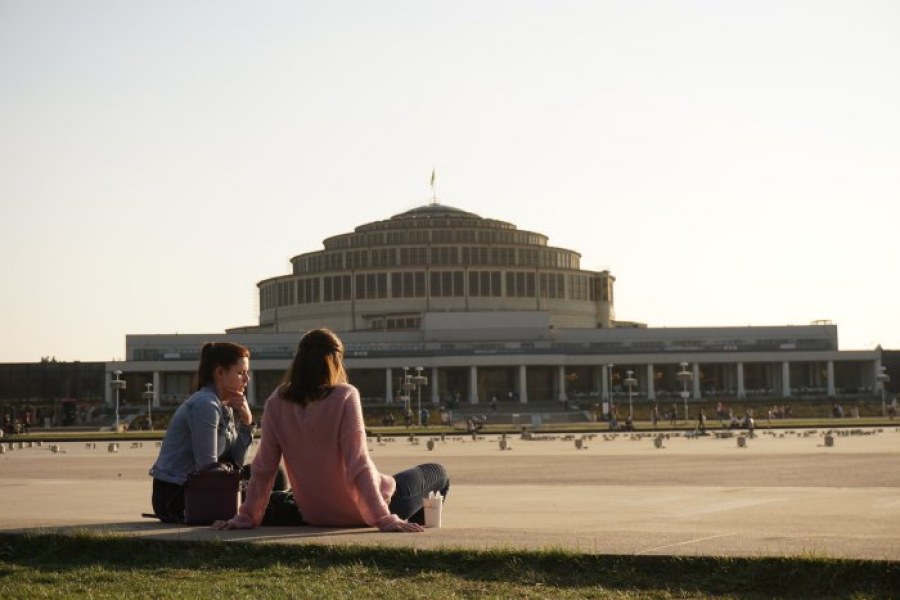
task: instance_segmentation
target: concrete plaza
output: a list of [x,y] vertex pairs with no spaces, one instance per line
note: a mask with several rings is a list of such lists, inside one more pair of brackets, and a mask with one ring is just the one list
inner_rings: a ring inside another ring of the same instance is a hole
[[208,528],[166,525],[139,516],[151,510],[148,470],[158,450],[155,442],[121,442],[117,452],[109,452],[105,442],[89,448],[84,442],[61,443],[57,453],[48,445],[9,449],[0,456],[0,531],[13,532],[82,529],[161,539],[214,539],[288,543],[368,544],[428,548],[563,548],[594,553],[741,556],[807,555],[900,561],[900,428],[887,428],[843,431],[829,448],[824,442],[825,430],[763,431],[739,448],[736,437],[707,436],[695,439],[672,435],[657,449],[650,437],[599,434],[576,447],[575,440],[549,434],[532,441],[509,436],[507,450],[500,450],[497,436],[471,437],[449,436],[429,450],[426,437],[413,444],[404,437],[370,439],[370,450],[379,469],[388,474],[422,462],[442,462],[453,480],[441,528],[420,534],[387,534],[371,529],[267,528],[219,533]]

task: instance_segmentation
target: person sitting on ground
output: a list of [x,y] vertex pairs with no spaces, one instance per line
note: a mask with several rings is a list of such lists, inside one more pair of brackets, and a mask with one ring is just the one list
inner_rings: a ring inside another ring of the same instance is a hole
[[[211,470],[243,469],[255,425],[244,393],[249,381],[249,349],[240,345],[227,342],[206,343],[202,348],[197,374],[197,389],[175,412],[167,428],[157,460],[149,471],[153,479],[152,504],[155,516],[164,522],[184,522],[184,484],[191,474]],[[277,491],[285,491],[286,478],[281,476]],[[249,478],[248,469],[244,469],[243,476]]]
[[343,364],[344,348],[339,338],[327,328],[308,331],[301,339],[297,352],[284,381],[267,400],[261,442],[252,465],[252,475],[245,500],[234,518],[214,523],[214,529],[239,529],[256,527],[261,524],[267,497],[272,486],[279,462],[282,458],[297,501],[307,524],[328,527],[374,526],[383,531],[420,532],[424,523],[423,499],[432,491],[446,497],[449,490],[449,478],[444,467],[438,464],[423,464],[392,476],[380,474],[369,455],[358,389],[349,384]]

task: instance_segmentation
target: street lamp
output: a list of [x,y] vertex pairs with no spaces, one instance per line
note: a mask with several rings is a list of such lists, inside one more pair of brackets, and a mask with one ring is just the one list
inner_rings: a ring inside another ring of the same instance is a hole
[[681,394],[684,404],[684,412],[685,422],[689,422],[688,409],[688,403],[689,393],[687,389],[688,382],[692,381],[693,373],[687,370],[688,363],[684,361],[680,362],[681,370],[676,373],[676,378],[682,382],[682,390]]
[[883,418],[886,414],[886,406],[885,401],[886,387],[886,383],[890,382],[890,376],[886,372],[886,367],[881,365],[880,372],[876,376],[876,381],[880,384],[881,392],[881,415]]
[[404,367],[403,383],[400,385],[403,392],[400,398],[404,403],[404,417],[410,414],[410,402],[411,398],[410,393],[414,389],[414,385],[411,381],[412,377],[409,373],[408,367]]
[[632,396],[634,387],[636,386],[638,382],[633,376],[633,371],[631,369],[626,372],[627,376],[623,383],[628,388],[629,410],[629,417],[633,420],[633,413]]
[[152,383],[146,383],[145,386],[146,390],[143,392],[143,396],[147,401],[148,428],[151,432],[153,430],[152,417],[151,406],[155,396]]
[[126,381],[121,379],[122,370],[114,370],[115,378],[109,383],[115,391],[115,432],[119,433],[120,424],[119,409],[119,396],[120,390],[126,389]]
[[615,365],[612,363],[607,364],[608,372],[608,392],[609,414],[612,415],[613,401],[613,369]]
[[415,368],[416,370],[416,375],[411,377],[411,381],[417,392],[417,405],[418,417],[417,421],[419,426],[422,426],[421,394],[422,387],[428,384],[428,378],[422,374],[423,370],[423,367],[419,366]]

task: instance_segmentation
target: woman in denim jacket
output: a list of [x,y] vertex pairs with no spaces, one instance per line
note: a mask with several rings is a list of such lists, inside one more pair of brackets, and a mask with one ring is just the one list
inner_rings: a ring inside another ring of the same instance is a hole
[[251,444],[254,425],[252,415],[244,393],[249,381],[249,350],[242,346],[228,342],[206,343],[202,349],[197,375],[197,390],[174,413],[163,440],[159,456],[150,470],[153,481],[152,503],[155,515],[165,522],[182,522],[184,517],[184,484],[190,473],[214,468],[223,469],[243,467],[248,450]]

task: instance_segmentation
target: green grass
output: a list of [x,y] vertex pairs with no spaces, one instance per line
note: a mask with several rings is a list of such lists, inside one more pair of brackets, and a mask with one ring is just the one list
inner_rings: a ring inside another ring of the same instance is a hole
[[706,557],[602,556],[559,550],[532,551],[504,550],[450,550],[418,551],[408,548],[259,544],[231,542],[174,542],[84,533],[71,536],[51,535],[0,535],[0,598],[195,598],[199,597],[356,598],[601,598],[878,598],[895,596],[900,588],[900,563],[830,559],[811,557],[746,559]]

